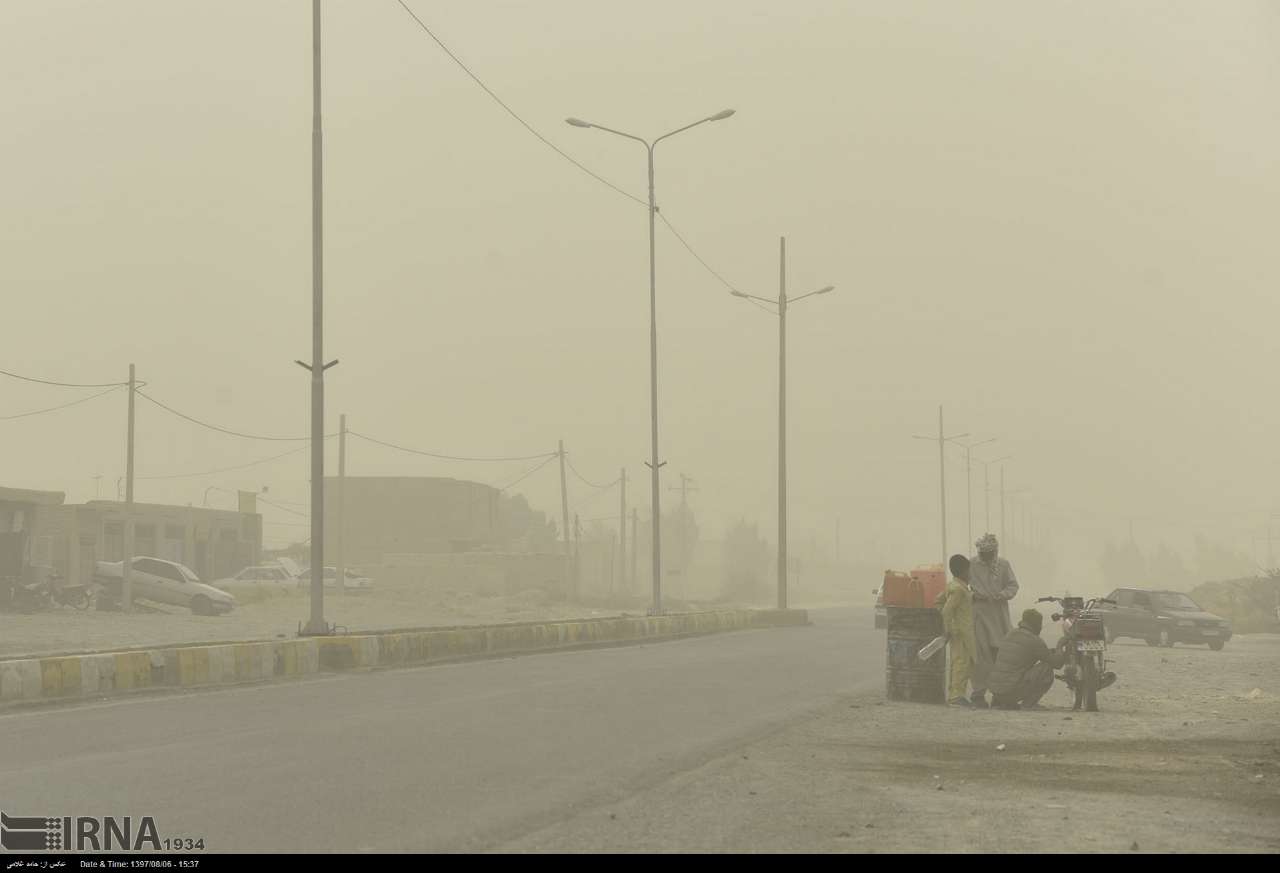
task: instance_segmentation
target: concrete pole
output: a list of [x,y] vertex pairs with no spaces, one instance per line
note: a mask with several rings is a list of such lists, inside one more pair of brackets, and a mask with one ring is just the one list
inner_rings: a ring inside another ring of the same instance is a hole
[[1000,538],[1002,547],[1006,542],[1005,509],[1005,495],[1004,468],[1002,464],[1000,472],[1000,509],[1001,531]]
[[779,394],[778,481],[778,544],[777,567],[777,609],[787,609],[787,552],[786,487],[787,483],[786,464],[786,316],[787,308],[786,285],[786,257],[785,236],[780,241],[780,279],[778,303],[779,309]]
[[630,572],[630,583],[628,587],[628,591],[633,590],[638,578],[638,509],[633,507],[631,521],[631,543],[632,541]]
[[311,520],[310,524],[311,604],[310,619],[304,632],[311,634],[324,634],[328,632],[323,606],[324,548],[324,377],[325,363],[323,359],[323,163],[323,149],[321,102],[321,27],[320,0],[313,0],[313,119],[312,142],[312,203],[313,349],[311,367]]
[[647,144],[648,156],[649,208],[651,329],[650,333],[651,367],[651,481],[652,516],[652,574],[653,600],[651,611],[654,615],[662,615],[661,590],[662,567],[661,554],[660,502],[657,387],[656,266],[655,220],[657,209],[655,195],[653,145]]
[[984,534],[991,531],[990,510],[990,499],[989,464],[984,462],[984,509],[985,523]]
[[560,474],[560,484],[562,508],[562,532],[564,548],[566,583],[571,586],[573,572],[571,551],[569,519],[567,499],[567,489],[565,465],[565,453],[563,440],[560,440],[558,450]]
[[627,472],[624,466],[620,472],[620,481],[619,552],[617,564],[617,577],[619,581],[619,587],[624,590],[628,588],[626,577],[627,534],[626,525],[626,494]]
[[972,531],[972,488],[971,465],[971,447],[966,447],[966,471],[967,493],[967,519],[968,541],[970,543],[974,542]]
[[122,589],[122,609],[126,612],[132,611],[132,563],[134,558],[135,534],[134,500],[135,458],[135,419],[136,369],[134,364],[129,364],[128,399],[127,448],[125,494],[125,514],[123,538]]
[[945,572],[948,565],[946,519],[945,467],[945,439],[943,427],[943,409],[940,404],[939,411],[939,437],[940,477],[940,507],[941,523],[942,557],[941,565]]
[[346,570],[344,549],[345,541],[345,452],[347,431],[346,420],[346,414],[341,414],[340,419],[339,444],[339,461],[337,491],[337,523],[336,527],[337,539],[335,560],[336,580],[336,593],[341,596],[345,594],[345,574]]
[[581,562],[581,526],[579,516],[576,512],[574,518],[574,544],[573,567],[573,595],[576,600],[580,592]]

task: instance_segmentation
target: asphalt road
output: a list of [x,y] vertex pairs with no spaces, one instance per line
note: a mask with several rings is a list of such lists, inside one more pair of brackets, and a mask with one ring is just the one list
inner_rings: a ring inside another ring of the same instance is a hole
[[285,684],[129,699],[0,715],[0,808],[13,816],[151,815],[162,837],[203,838],[209,852],[476,851],[510,841],[601,803],[615,802],[796,721],[838,696],[883,683],[883,632],[874,631],[869,609],[814,611],[810,627],[746,631],[655,644],[336,676]]

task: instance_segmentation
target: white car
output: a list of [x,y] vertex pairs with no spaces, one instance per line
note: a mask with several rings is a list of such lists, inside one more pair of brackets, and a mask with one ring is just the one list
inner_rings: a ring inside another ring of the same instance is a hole
[[241,584],[288,584],[296,581],[296,577],[281,566],[264,565],[247,567],[234,575],[213,583],[215,586]]
[[[135,557],[131,564],[131,586],[133,596],[162,603],[188,607],[196,615],[218,615],[230,612],[236,607],[236,600],[232,595],[213,586],[203,583],[193,571],[179,563],[152,557]],[[118,591],[122,584],[123,562],[100,562],[96,563],[96,575],[100,582]]]
[[[349,568],[345,570],[344,591],[364,591],[373,587],[373,579],[358,575]],[[325,588],[332,588],[336,587],[337,572],[336,568],[327,566],[324,570],[323,583]],[[311,583],[311,576],[310,567],[300,573],[297,578],[299,587],[308,587]]]

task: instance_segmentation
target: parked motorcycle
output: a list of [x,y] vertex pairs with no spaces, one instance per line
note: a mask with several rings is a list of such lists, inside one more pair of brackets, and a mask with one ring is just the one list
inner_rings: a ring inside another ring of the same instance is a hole
[[1107,649],[1103,616],[1094,610],[1095,604],[1115,602],[1104,598],[1068,597],[1042,597],[1036,602],[1056,602],[1062,607],[1062,611],[1051,616],[1054,622],[1062,621],[1064,637],[1060,644],[1065,648],[1066,658],[1062,675],[1054,674],[1075,693],[1073,711],[1083,709],[1092,712],[1098,711],[1097,692],[1115,682],[1116,674],[1106,669],[1109,662],[1106,657]]

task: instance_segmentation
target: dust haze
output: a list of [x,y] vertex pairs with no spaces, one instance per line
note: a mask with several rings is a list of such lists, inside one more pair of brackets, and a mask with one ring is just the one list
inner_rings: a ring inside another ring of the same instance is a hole
[[[1264,576],[1280,564],[1275,337],[1280,320],[1280,6],[1272,2],[966,3],[714,0],[636,4],[324,0],[324,325],[326,434],[345,426],[346,532],[328,515],[325,555],[369,578],[384,606],[330,592],[326,617],[350,629],[645,612],[650,596],[650,314],[646,155],[640,143],[564,123],[570,116],[651,139],[729,107],[736,114],[664,141],[655,151],[658,415],[664,594],[675,608],[773,605],[778,539],[779,330],[768,301],[779,297],[779,240],[785,237],[787,294],[835,288],[787,308],[787,524],[792,608],[852,607],[866,627],[883,574],[973,553],[976,537],[995,532],[1023,587],[1013,618],[1040,595],[1101,595],[1123,584],[1174,589]],[[62,493],[62,508],[125,500],[127,417],[124,383],[137,365],[135,502],[196,510],[261,516],[252,550],[214,557],[218,519],[173,534],[174,552],[209,582],[279,556],[309,562],[310,435],[312,336],[312,29],[307,3],[9,0],[0,11],[0,161],[6,344],[0,378],[5,488]],[[245,595],[217,635],[184,612],[160,630],[85,622],[0,646],[3,657],[295,634],[310,608],[305,585],[262,604]],[[484,515],[482,543],[406,517],[422,499],[464,527]],[[564,823],[554,836],[507,847],[593,846],[592,827]],[[78,521],[106,531],[91,560],[123,560],[109,513]],[[324,441],[328,513],[335,512],[340,440]],[[463,571],[469,549],[536,556]],[[48,562],[63,577],[91,558],[68,558],[54,532]],[[621,844],[651,847],[638,823]],[[947,437],[940,483],[939,410]]]

